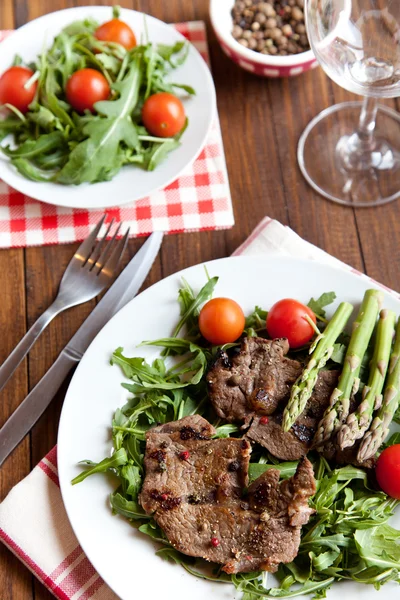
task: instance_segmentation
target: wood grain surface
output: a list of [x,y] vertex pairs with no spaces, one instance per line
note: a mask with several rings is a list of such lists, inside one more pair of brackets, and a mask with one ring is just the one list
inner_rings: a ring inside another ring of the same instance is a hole
[[[400,289],[399,251],[400,225],[398,202],[374,209],[350,209],[326,201],[313,192],[303,180],[296,163],[296,149],[298,138],[310,119],[327,106],[351,96],[333,84],[320,69],[286,80],[259,79],[235,66],[222,52],[211,29],[208,17],[208,0],[123,0],[121,6],[146,12],[167,22],[201,19],[206,21],[219,109],[236,220],[236,225],[229,231],[195,233],[168,236],[164,241],[162,250],[147,281],[146,286],[180,269],[199,262],[226,256],[232,253],[264,216],[268,215],[290,225],[301,236],[393,288]],[[63,246],[0,251],[1,294],[0,313],[1,334],[0,361],[4,360],[26,330],[53,299],[63,272],[75,247]],[[62,348],[90,312],[94,303],[88,303],[62,314],[46,330],[2,393],[0,405],[0,427],[51,365]],[[0,502],[56,442],[59,415],[67,382],[35,428],[0,469]],[[0,546],[0,600],[48,600],[52,597],[6,549]],[[112,3],[86,0],[0,0],[0,29],[19,27],[28,21],[52,11],[80,5]],[[143,242],[139,240],[131,240],[126,263]]]

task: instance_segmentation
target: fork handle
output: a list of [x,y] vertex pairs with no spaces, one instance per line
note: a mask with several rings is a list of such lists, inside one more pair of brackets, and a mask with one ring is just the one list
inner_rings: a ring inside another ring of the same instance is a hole
[[46,310],[36,321],[17,345],[8,357],[0,367],[0,392],[29,351],[35,342],[49,323],[61,310],[61,308],[56,301],[46,309]]

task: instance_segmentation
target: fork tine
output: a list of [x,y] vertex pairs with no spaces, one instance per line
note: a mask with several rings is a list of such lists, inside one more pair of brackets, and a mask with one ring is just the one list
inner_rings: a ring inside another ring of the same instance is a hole
[[129,237],[130,229],[129,227],[126,232],[122,238],[118,241],[114,248],[112,253],[109,257],[107,261],[101,270],[102,273],[106,272],[107,275],[111,276],[118,265],[123,255],[127,245]]
[[103,249],[103,247],[106,241],[110,231],[114,223],[114,218],[112,218],[108,226],[104,235],[94,248],[89,258],[88,259],[87,263],[90,263],[90,270],[94,268],[98,261]]
[[105,213],[90,234],[81,244],[78,248],[74,255],[77,259],[82,261],[84,264],[90,256],[92,252],[95,245],[96,239],[106,217]]
[[112,237],[103,250],[98,258],[94,267],[96,268],[98,273],[102,270],[108,258],[110,252],[113,246],[117,236],[121,227],[121,223],[120,222],[117,228]]

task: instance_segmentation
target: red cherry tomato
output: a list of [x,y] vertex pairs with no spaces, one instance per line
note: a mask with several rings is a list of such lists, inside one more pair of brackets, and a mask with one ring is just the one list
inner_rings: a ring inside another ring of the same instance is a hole
[[376,466],[376,477],[379,485],[385,493],[394,498],[400,500],[400,444],[396,444],[385,449],[379,457]]
[[99,26],[95,32],[95,37],[100,41],[117,43],[129,50],[135,47],[137,43],[135,35],[131,28],[124,22],[116,18],[115,18]]
[[98,101],[107,100],[110,94],[110,88],[108,83],[104,76],[97,70],[89,68],[85,68],[75,72],[69,79],[66,86],[66,96],[68,101],[75,110],[81,113],[86,109],[93,111],[93,105]]
[[245,317],[241,308],[234,300],[227,298],[216,298],[207,302],[201,310],[199,317],[199,326],[202,336],[213,344],[220,345],[236,341],[243,332],[245,324]]
[[14,66],[4,72],[0,79],[0,104],[11,104],[23,113],[28,111],[29,104],[33,101],[37,87],[37,81],[33,83],[27,88],[24,87],[25,85],[33,75],[33,71],[25,67],[19,66]]
[[147,130],[152,134],[158,137],[172,137],[179,133],[184,126],[186,118],[184,107],[180,99],[172,94],[165,92],[159,92],[149,97],[145,102],[142,109],[142,120]]
[[268,333],[271,338],[287,338],[291,348],[298,348],[310,341],[314,334],[314,330],[306,318],[307,315],[315,324],[316,320],[315,315],[311,309],[294,299],[282,299],[272,306],[268,314],[266,322],[266,326]]

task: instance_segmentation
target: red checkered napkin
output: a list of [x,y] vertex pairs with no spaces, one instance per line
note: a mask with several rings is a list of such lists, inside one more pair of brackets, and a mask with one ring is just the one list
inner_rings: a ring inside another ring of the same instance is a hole
[[[217,116],[205,146],[196,160],[177,180],[165,188],[147,197],[121,207],[106,210],[109,219],[114,218],[117,223],[123,221],[125,226],[129,226],[132,236],[140,236],[149,234],[154,231],[163,231],[171,233],[229,228],[234,224],[234,219],[219,121]],[[100,209],[92,210],[57,207],[36,201],[16,191],[0,180],[0,248],[22,247],[74,242],[83,240],[98,221],[104,211]],[[209,63],[209,58],[205,25],[202,20],[172,25],[196,47],[204,59]],[[0,31],[0,42],[12,31]]]
[[[54,448],[25,479],[14,488],[0,506],[0,538],[4,543],[37,577],[59,600],[119,600],[98,575],[81,549],[69,523],[62,501],[58,483],[56,447]],[[248,239],[234,254],[238,255],[257,256],[285,255],[314,260],[352,271],[363,277],[365,276],[309,243],[303,240],[289,228],[267,217],[259,225]],[[386,290],[391,294],[400,295],[390,290]]]

